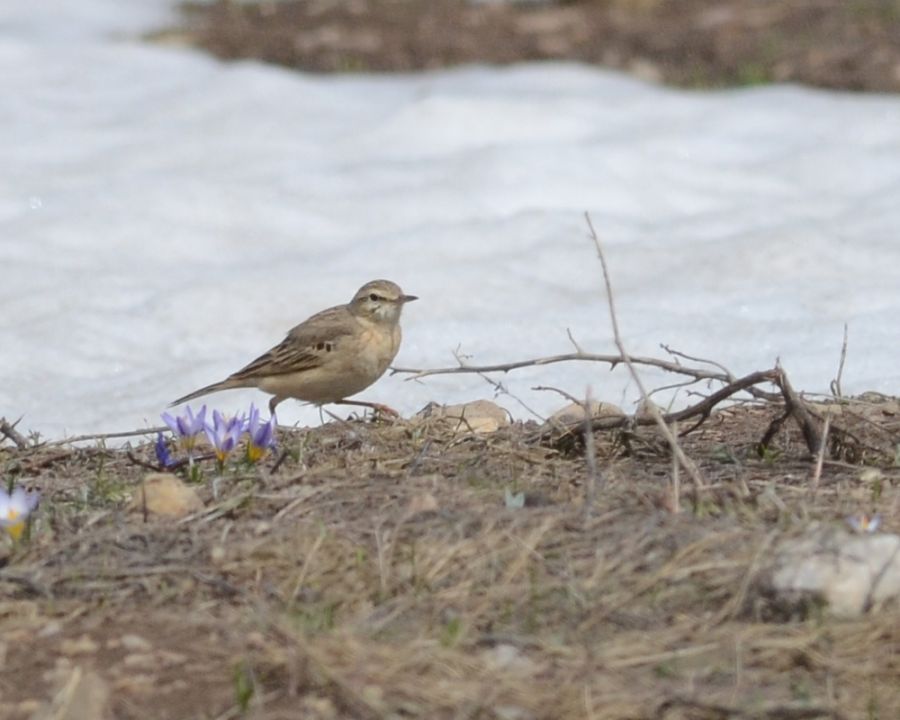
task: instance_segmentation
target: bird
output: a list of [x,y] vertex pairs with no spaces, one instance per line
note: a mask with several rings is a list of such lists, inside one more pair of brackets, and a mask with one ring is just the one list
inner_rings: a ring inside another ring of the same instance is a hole
[[269,410],[273,415],[277,405],[287,398],[294,398],[320,406],[327,404],[341,404],[368,407],[383,413],[397,415],[392,409],[381,404],[347,399],[371,385],[383,375],[398,352],[401,341],[400,315],[405,304],[417,300],[417,296],[405,294],[397,284],[388,280],[380,279],[368,282],[359,288],[349,303],[332,307],[315,314],[291,329],[280,343],[225,379],[198,389],[172,402],[170,406],[178,405],[201,396],[227,389],[253,387],[270,394]]

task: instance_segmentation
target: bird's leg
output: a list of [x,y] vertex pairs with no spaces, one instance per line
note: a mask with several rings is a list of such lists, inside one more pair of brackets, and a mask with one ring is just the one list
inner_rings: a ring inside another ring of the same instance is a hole
[[270,400],[268,405],[270,413],[270,415],[274,415],[275,413],[276,406],[286,398],[274,395]]
[[399,417],[399,413],[388,406],[378,403],[373,403],[369,402],[348,400],[344,399],[344,400],[337,401],[333,404],[349,405],[367,407],[378,413],[386,416],[395,418]]

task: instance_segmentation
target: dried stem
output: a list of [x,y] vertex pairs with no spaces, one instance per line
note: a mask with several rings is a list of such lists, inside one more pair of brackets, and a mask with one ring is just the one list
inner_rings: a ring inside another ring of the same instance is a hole
[[[580,361],[605,363],[611,365],[611,369],[625,362],[622,355],[575,352],[506,363],[487,365],[467,365],[462,362],[455,367],[429,369],[396,367],[391,369],[391,374],[410,374],[409,381],[434,375],[451,374],[506,372],[527,367],[541,366],[563,362]],[[629,358],[632,364],[659,368],[666,371],[693,377],[698,380],[710,379],[727,382],[730,378],[724,373],[706,369],[688,367],[675,362],[649,357],[635,356]]]
[[816,457],[816,461],[810,481],[810,489],[813,494],[817,492],[819,485],[823,467],[826,452],[828,435],[831,423],[831,416],[829,412],[826,416],[823,427],[820,445]]
[[597,490],[602,480],[597,465],[595,440],[591,424],[592,413],[591,408],[591,394],[589,389],[583,405],[584,415],[583,422],[584,444],[585,457],[588,477],[585,486],[585,494],[583,516],[585,523],[589,520],[596,497]]
[[21,420],[21,418],[13,423],[8,422],[5,417],[0,417],[0,434],[12,441],[19,449],[26,449],[29,444],[27,439],[20,433],[16,429],[16,427]]
[[843,329],[843,337],[839,363],[837,374],[831,385],[831,389],[832,393],[836,398],[841,399],[843,395],[841,385],[841,381],[847,353],[848,341],[848,326],[845,322]]
[[703,482],[701,474],[696,466],[685,454],[679,444],[675,435],[664,419],[659,409],[649,398],[647,391],[634,366],[621,338],[616,313],[614,296],[607,264],[600,241],[592,222],[589,213],[585,213],[585,218],[601,264],[615,344],[626,367],[639,390],[645,405],[659,429],[669,444],[671,450],[694,483],[695,495],[695,500],[699,498]]

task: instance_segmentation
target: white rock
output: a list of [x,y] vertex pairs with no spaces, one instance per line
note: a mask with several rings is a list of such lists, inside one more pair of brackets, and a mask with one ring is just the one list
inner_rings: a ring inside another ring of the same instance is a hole
[[136,491],[130,506],[132,510],[141,512],[145,509],[150,514],[167,517],[180,518],[203,509],[204,505],[194,489],[188,486],[174,475],[163,473],[148,473]]
[[[570,403],[557,411],[549,418],[548,422],[567,425],[583,421],[585,417],[585,409],[583,404],[579,403]],[[592,418],[605,417],[624,416],[625,414],[619,407],[610,403],[606,403],[592,400],[589,405]]]
[[120,639],[120,643],[122,647],[130,651],[148,651],[152,649],[152,644],[147,640],[141,636],[136,634],[125,634]]
[[38,708],[32,716],[32,720],[103,720],[110,716],[110,688],[100,675],[89,669],[83,669],[79,666],[72,669],[61,682],[58,690],[49,706]]
[[827,605],[829,612],[837,617],[852,618],[878,609],[888,602],[900,600],[900,536],[893,534],[856,535],[837,529],[816,530],[804,537],[787,541],[777,550],[774,561],[768,572],[763,575],[762,586],[766,594],[772,598],[774,606],[781,611],[788,611],[821,603]]
[[523,654],[521,650],[514,645],[507,643],[500,643],[486,650],[481,653],[482,657],[487,665],[491,670],[513,670],[526,673],[534,671],[535,667],[533,662]]
[[484,433],[490,433],[510,423],[509,413],[494,402],[483,400],[477,400],[471,402],[454,405],[442,406],[432,403],[427,406],[417,413],[416,417],[422,419],[428,418],[445,419],[452,422],[455,428],[463,432]]
[[59,646],[59,651],[64,655],[70,656],[95,653],[99,648],[98,644],[88,635],[83,635],[77,638],[63,640]]

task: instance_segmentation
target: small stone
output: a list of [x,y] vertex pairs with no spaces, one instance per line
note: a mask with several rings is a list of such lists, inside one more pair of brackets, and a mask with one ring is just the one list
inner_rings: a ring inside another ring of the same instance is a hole
[[43,707],[43,703],[39,700],[31,698],[33,699],[27,699],[20,701],[17,705],[18,714],[22,716],[29,716],[36,715]]
[[[585,408],[583,403],[572,403],[565,406],[551,415],[548,422],[568,425],[584,421],[585,415]],[[620,417],[626,415],[617,405],[591,400],[589,405],[592,418],[609,417]]]
[[224,547],[220,545],[216,545],[212,547],[210,553],[210,557],[211,561],[215,564],[220,564],[225,560],[226,556],[226,551]]
[[119,640],[121,647],[129,651],[136,652],[145,652],[152,649],[152,644],[144,638],[135,634],[125,634]]
[[135,652],[125,656],[122,663],[125,667],[136,670],[158,670],[162,667],[170,667],[174,665],[184,665],[188,659],[186,655],[168,650],[158,650],[155,652]]
[[828,528],[813,530],[805,536],[787,541],[777,550],[772,565],[761,577],[760,588],[764,597],[769,600],[772,609],[781,614],[805,613],[812,608],[825,605],[830,613],[836,617],[851,618],[877,611],[887,603],[900,601],[900,536],[892,534],[877,534],[854,535],[842,530]]
[[437,500],[432,493],[426,491],[417,493],[411,498],[407,511],[407,516],[410,517],[423,513],[438,511],[439,505]]
[[84,670],[79,666],[73,668],[63,680],[52,702],[52,706],[46,716],[55,720],[103,720],[109,717],[109,686],[96,672]]
[[40,638],[44,638],[59,634],[62,629],[62,623],[58,620],[51,620],[46,623],[36,635]]
[[117,691],[123,691],[129,693],[144,694],[156,691],[158,679],[152,674],[145,673],[145,674],[130,672],[127,675],[116,680],[113,687]]
[[627,68],[628,72],[641,80],[650,83],[662,83],[664,79],[664,74],[661,68],[658,64],[642,58],[638,58],[629,62]]
[[877,468],[870,467],[862,470],[859,475],[859,482],[866,485],[871,485],[885,480],[884,472]]
[[518,706],[510,705],[499,705],[494,708],[494,713],[499,720],[533,720],[535,716],[530,710]]
[[416,417],[422,419],[429,418],[444,419],[453,424],[456,430],[481,434],[493,432],[500,428],[510,424],[510,418],[508,412],[495,403],[485,400],[477,400],[472,402],[454,405],[442,406],[432,403],[427,406],[417,413]]
[[482,656],[486,664],[493,670],[516,670],[522,672],[528,672],[534,670],[534,664],[521,651],[517,646],[509,643],[500,643],[484,651]]
[[362,697],[370,706],[379,707],[383,704],[384,692],[382,688],[373,684],[363,685],[361,692]]
[[188,486],[174,475],[163,473],[148,473],[136,491],[130,506],[133,511],[142,512],[146,509],[148,513],[165,517],[180,518],[203,509],[204,505],[194,489]]
[[165,650],[161,650],[156,653],[160,665],[165,666],[170,666],[185,664],[189,658],[185,655],[174,651]]
[[79,638],[62,640],[59,647],[61,653],[68,656],[88,654],[94,654],[99,648],[98,644],[87,635],[84,635]]
[[122,662],[124,666],[132,669],[149,670],[153,670],[157,668],[159,664],[154,653],[133,653],[126,656]]
[[257,631],[251,631],[245,636],[245,640],[248,646],[252,648],[259,649],[265,648],[267,644],[263,634]]
[[312,717],[323,720],[330,720],[338,716],[337,710],[330,698],[319,696],[307,696],[303,698],[303,708],[305,712],[301,713],[301,716],[308,717]]

